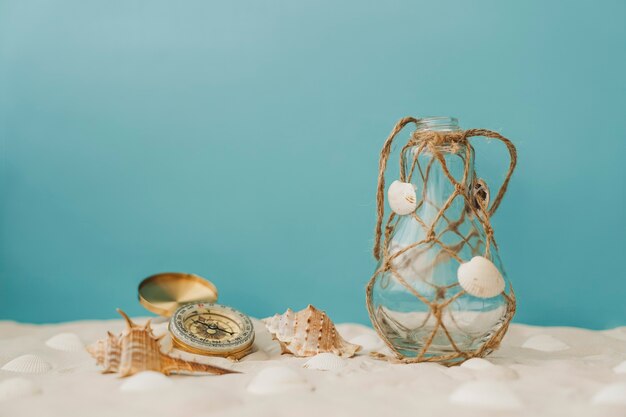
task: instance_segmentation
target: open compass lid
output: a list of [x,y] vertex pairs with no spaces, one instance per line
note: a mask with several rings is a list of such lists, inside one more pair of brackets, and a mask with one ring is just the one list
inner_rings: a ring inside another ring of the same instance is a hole
[[200,302],[215,303],[218,297],[218,291],[214,284],[198,275],[185,273],[167,272],[153,275],[146,278],[139,284],[138,291],[138,297],[141,304],[148,310],[156,314],[168,317],[172,315],[180,306],[187,304]]

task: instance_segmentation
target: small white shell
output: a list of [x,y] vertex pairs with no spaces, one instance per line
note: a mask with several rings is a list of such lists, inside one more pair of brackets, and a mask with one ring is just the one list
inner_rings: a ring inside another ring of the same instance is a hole
[[461,364],[460,366],[467,369],[478,370],[484,370],[493,368],[495,365],[485,359],[481,358],[471,358]]
[[626,383],[615,383],[604,387],[593,396],[591,402],[595,404],[626,405]]
[[491,381],[479,381],[466,382],[453,392],[449,398],[450,402],[456,404],[496,410],[510,410],[519,408],[523,405],[518,397],[505,385],[501,382]]
[[618,374],[625,374],[626,372],[626,360],[625,360],[613,368],[613,371]]
[[474,371],[472,375],[480,379],[503,380],[508,380],[517,379],[519,376],[516,371],[505,366],[496,365],[485,359],[479,358],[471,358],[460,365],[459,367]]
[[35,355],[27,354],[18,357],[10,361],[4,365],[1,369],[7,371],[25,373],[44,373],[52,369],[52,365],[40,357]]
[[302,367],[308,369],[325,371],[338,369],[342,368],[347,365],[344,360],[338,356],[334,354],[330,353],[321,353],[314,356],[305,363]]
[[77,335],[73,333],[59,333],[46,341],[45,344],[49,347],[57,350],[70,352],[74,352],[83,351],[85,348],[85,346]]
[[409,214],[415,211],[417,206],[416,188],[414,184],[402,182],[396,179],[389,187],[388,192],[388,203],[393,212],[399,215],[404,215]]
[[385,348],[384,342],[380,338],[380,337],[375,334],[371,333],[367,333],[355,337],[349,340],[350,343],[362,346],[363,352],[369,352]]
[[457,275],[460,286],[470,295],[481,298],[489,298],[494,297],[502,293],[505,288],[505,282],[500,272],[494,264],[489,260],[481,256],[475,256],[468,262],[461,264],[458,269]]
[[173,384],[169,378],[160,372],[152,371],[144,371],[128,377],[120,387],[120,390],[124,392],[140,392],[153,391],[168,388]]
[[260,371],[253,379],[246,389],[253,394],[271,394],[295,391],[307,391],[312,390],[312,386],[299,374],[290,368],[284,367],[269,367]]
[[532,349],[545,352],[555,352],[569,349],[570,346],[550,335],[543,335],[541,334],[533,336],[526,340],[522,346],[523,348]]
[[24,378],[17,377],[4,380],[0,384],[0,401],[37,394],[41,391],[34,382]]

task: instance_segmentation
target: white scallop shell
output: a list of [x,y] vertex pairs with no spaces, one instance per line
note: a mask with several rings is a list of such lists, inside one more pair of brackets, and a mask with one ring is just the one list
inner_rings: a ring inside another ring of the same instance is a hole
[[27,379],[18,377],[4,380],[0,384],[0,401],[37,394],[41,391],[37,385],[33,382]]
[[125,379],[124,383],[120,386],[120,390],[124,392],[142,392],[159,390],[169,388],[173,383],[169,378],[160,372],[152,371],[142,371]]
[[26,354],[18,357],[14,359],[3,365],[1,369],[7,371],[25,373],[44,373],[52,369],[52,365],[40,357],[35,355],[30,354]]
[[46,341],[45,344],[49,347],[58,350],[70,352],[74,352],[83,351],[85,348],[85,346],[77,335],[73,333],[59,333]]
[[537,350],[545,352],[555,352],[569,349],[571,347],[560,340],[550,335],[535,335],[526,340],[522,346],[524,348]]
[[475,256],[468,262],[461,264],[458,269],[457,275],[460,286],[470,295],[481,298],[489,298],[494,297],[502,293],[505,288],[505,282],[500,272],[494,264],[489,260],[481,256]]
[[505,385],[501,382],[491,381],[472,381],[465,383],[453,392],[449,398],[450,402],[456,404],[496,410],[511,410],[520,408],[522,403],[518,396]]
[[622,374],[626,373],[626,360],[625,360],[613,368],[613,371],[618,374]]
[[325,371],[332,370],[336,370],[342,368],[346,365],[345,361],[340,357],[334,354],[330,353],[321,353],[314,356],[305,363],[302,367],[308,369]]
[[396,180],[388,187],[388,203],[393,212],[399,215],[405,215],[415,211],[417,206],[416,186],[410,183],[407,183]]
[[595,404],[626,405],[626,383],[615,383],[604,387],[593,396],[591,402]]
[[307,391],[312,390],[312,386],[299,374],[293,370],[287,367],[269,367],[260,371],[253,379],[246,389],[253,394],[271,394],[295,391]]

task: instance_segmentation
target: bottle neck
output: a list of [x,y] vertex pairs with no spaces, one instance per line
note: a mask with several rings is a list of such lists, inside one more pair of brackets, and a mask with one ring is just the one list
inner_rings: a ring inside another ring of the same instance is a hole
[[438,131],[442,132],[451,131],[459,131],[461,130],[458,123],[458,119],[448,116],[441,116],[437,117],[429,117],[423,118],[418,120],[416,124],[416,131]]
[[[420,217],[426,221],[434,221],[437,216],[439,209],[445,205],[448,199],[455,189],[448,177],[448,173],[458,181],[462,181],[466,159],[470,159],[470,172],[466,180],[467,187],[472,182],[473,164],[474,153],[470,150],[468,155],[465,147],[457,148],[452,152],[450,145],[440,145],[438,148],[449,172],[444,172],[441,162],[427,149],[422,149],[416,159],[416,153],[419,147],[415,146],[406,149],[403,156],[404,169],[407,174],[412,172],[411,181],[422,194],[423,203],[418,210]],[[418,120],[416,132],[434,131],[439,132],[448,132],[461,131],[457,119],[452,117],[429,117]],[[460,216],[465,207],[463,199],[455,199],[447,211],[449,215]]]

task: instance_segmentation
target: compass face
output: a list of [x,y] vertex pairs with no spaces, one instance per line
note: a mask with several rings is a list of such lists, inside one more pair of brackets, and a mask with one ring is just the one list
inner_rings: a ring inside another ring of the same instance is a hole
[[183,349],[196,353],[211,355],[228,356],[244,351],[252,345],[254,338],[254,332],[251,320],[239,311],[223,305],[204,303],[195,303],[182,306],[173,315],[170,322],[170,330],[175,344]]

